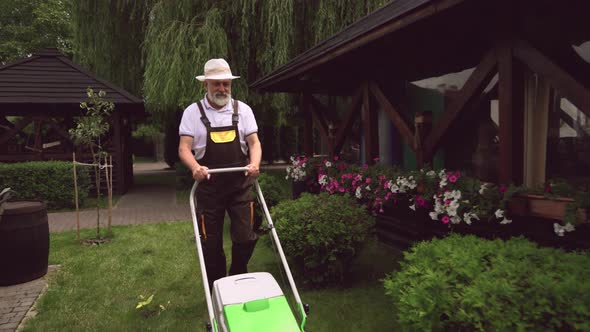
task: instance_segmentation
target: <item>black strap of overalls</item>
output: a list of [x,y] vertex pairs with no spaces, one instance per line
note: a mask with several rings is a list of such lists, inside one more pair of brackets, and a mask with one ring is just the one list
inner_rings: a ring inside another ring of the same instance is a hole
[[[201,115],[201,120],[207,129],[211,128],[211,124],[205,113],[201,100],[197,104],[199,108]],[[238,114],[238,101],[234,100],[233,104],[232,125],[235,126],[238,124],[239,115]]]
[[211,125],[209,119],[206,117],[203,106],[201,101],[200,100],[197,104],[199,108],[201,115],[201,120],[207,129],[209,129]]
[[236,126],[238,123],[238,101],[234,99],[233,106],[232,123],[232,125]]

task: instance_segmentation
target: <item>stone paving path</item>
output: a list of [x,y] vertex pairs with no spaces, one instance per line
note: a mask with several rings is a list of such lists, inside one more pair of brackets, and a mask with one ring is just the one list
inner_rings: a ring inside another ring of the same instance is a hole
[[44,277],[21,284],[3,287],[0,287],[0,332],[11,332],[16,330],[22,322],[35,315],[35,309],[33,305],[42,292],[47,286],[47,279],[57,268],[57,266],[50,266],[47,273]]
[[[136,184],[124,195],[120,199],[112,211],[112,225],[122,225],[152,223],[171,221],[187,220],[191,218],[189,204],[177,205],[174,183],[173,181],[169,184]],[[49,213],[49,222],[50,232],[57,232],[76,229],[76,212]],[[174,171],[165,169],[167,165],[161,162],[155,163],[136,164],[134,168],[134,175],[140,175],[159,174],[173,176]],[[80,228],[96,228],[96,209],[80,211]],[[108,209],[100,209],[100,226],[105,228],[108,223]]]
[[[174,181],[169,184],[136,184],[124,195],[120,199],[112,211],[112,225],[142,224],[191,220],[190,209],[188,204],[177,205]],[[47,286],[48,275],[56,268],[50,266],[48,274],[44,277],[22,284],[4,287],[0,286],[0,332],[11,332],[20,330],[24,324],[25,318],[35,316],[34,305],[36,300]],[[76,212],[59,212],[48,214],[50,232],[58,232],[76,229]],[[166,170],[167,165],[161,161],[157,163],[142,163],[134,165],[134,175],[141,175],[155,174],[173,176],[174,170]],[[82,229],[96,227],[96,210],[85,210],[80,212],[80,224]],[[101,228],[106,227],[108,220],[108,209],[100,210],[100,218]],[[268,169],[285,168],[282,165],[262,167]]]

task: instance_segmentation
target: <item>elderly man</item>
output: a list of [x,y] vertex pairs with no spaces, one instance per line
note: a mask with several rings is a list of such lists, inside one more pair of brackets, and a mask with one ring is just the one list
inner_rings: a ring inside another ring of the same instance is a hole
[[[240,76],[233,76],[228,63],[223,59],[211,59],[204,65],[204,75],[196,76],[197,80],[202,81],[206,92],[205,97],[185,109],[179,128],[180,141],[179,146],[179,158],[191,170],[193,178],[199,182],[196,195],[197,203],[197,214],[210,289],[214,281],[226,276],[226,260],[223,248],[223,224],[226,210],[231,220],[232,258],[229,275],[247,273],[247,265],[256,244],[257,236],[253,229],[253,204],[251,192],[254,179],[258,176],[262,150],[257,134],[258,129],[253,112],[249,106],[242,102],[231,98],[231,82]],[[245,166],[249,169],[245,173],[230,173],[208,174],[208,168],[241,167]]]

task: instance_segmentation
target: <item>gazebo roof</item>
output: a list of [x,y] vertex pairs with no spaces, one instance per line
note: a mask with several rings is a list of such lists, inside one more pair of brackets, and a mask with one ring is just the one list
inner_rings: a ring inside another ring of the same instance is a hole
[[387,82],[396,81],[413,81],[459,71],[474,67],[500,36],[521,37],[558,59],[565,51],[572,52],[571,46],[590,39],[590,23],[584,15],[590,7],[587,0],[571,0],[566,4],[557,0],[536,1],[531,0],[394,0],[381,8],[352,24],[340,32],[318,44],[251,84],[250,87],[262,92],[303,92],[335,94],[350,94],[361,80],[367,79]]
[[96,91],[103,90],[107,93],[106,99],[117,105],[116,110],[131,111],[143,111],[143,101],[123,89],[96,77],[72,62],[57,49],[49,48],[35,53],[31,56],[0,67],[0,109],[7,107],[14,108],[20,105],[34,105],[38,107],[42,104],[53,105],[52,108],[77,105],[83,100],[87,99],[86,90],[89,86]]

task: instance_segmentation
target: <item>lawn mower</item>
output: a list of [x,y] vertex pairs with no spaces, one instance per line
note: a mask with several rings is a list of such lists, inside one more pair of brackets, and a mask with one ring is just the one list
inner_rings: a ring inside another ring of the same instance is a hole
[[[209,285],[203,253],[196,214],[197,203],[195,199],[195,193],[199,182],[195,182],[190,193],[190,204],[193,224],[209,319],[206,325],[207,331],[228,332],[304,332],[308,310],[308,306],[302,303],[289,267],[258,182],[256,179],[255,186],[258,199],[266,218],[268,229],[282,263],[296,302],[302,322],[299,324],[285,296],[277,282],[269,272],[257,272],[228,276],[215,281],[213,285],[213,292],[209,289]],[[209,174],[247,171],[247,167],[233,167],[231,168],[209,169]]]

